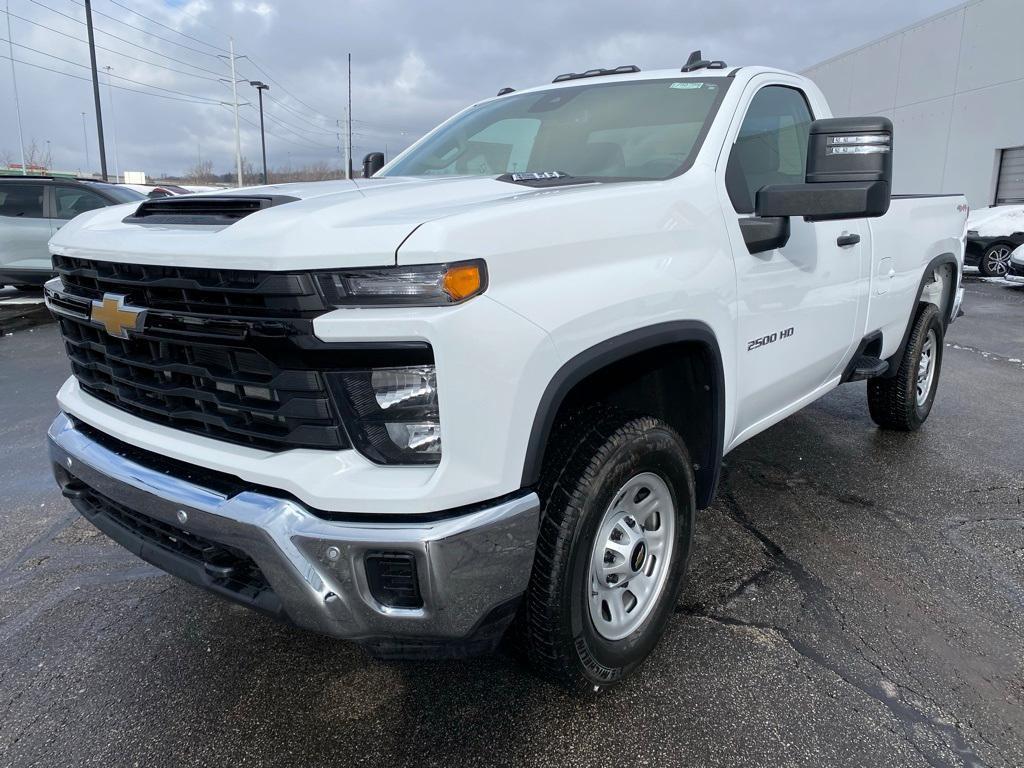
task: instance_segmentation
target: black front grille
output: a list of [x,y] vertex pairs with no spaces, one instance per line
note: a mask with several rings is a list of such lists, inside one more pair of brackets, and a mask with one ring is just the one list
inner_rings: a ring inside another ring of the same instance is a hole
[[53,260],[55,270],[66,288],[84,297],[98,299],[107,292],[128,296],[131,303],[156,310],[206,315],[266,318],[312,318],[328,309],[317,290],[314,277],[307,273],[286,273],[145,265],[95,261],[56,255]]
[[83,514],[88,518],[102,517],[126,530],[134,539],[149,543],[185,559],[201,568],[212,585],[234,594],[241,600],[251,603],[265,602],[271,588],[260,568],[247,554],[231,546],[215,542],[126,507],[76,480],[72,480],[65,488]]
[[210,345],[169,338],[148,332],[134,333],[127,340],[114,337],[89,322],[62,316],[58,319],[74,374],[85,391],[103,401],[145,419],[177,429],[268,450],[302,447],[328,449],[346,448],[348,443],[320,371],[284,369],[255,349],[224,344]]
[[[342,418],[348,405],[338,402],[330,382],[332,371],[433,363],[431,347],[421,342],[377,344],[321,342],[313,333],[313,319],[330,309],[318,294],[312,273],[282,273],[124,264],[55,256],[54,263],[61,285],[47,291],[47,300],[58,318],[74,375],[86,393],[143,419],[204,436],[269,451],[305,448],[336,450],[352,447]],[[90,320],[91,306],[107,294],[122,296],[124,305],[145,308],[143,328],[121,339]]]

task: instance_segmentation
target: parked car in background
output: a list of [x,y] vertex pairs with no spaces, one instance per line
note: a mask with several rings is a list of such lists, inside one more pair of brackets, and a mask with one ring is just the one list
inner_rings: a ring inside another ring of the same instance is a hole
[[181,186],[170,184],[161,184],[157,185],[147,184],[129,184],[124,183],[117,185],[119,186],[137,191],[141,194],[153,199],[171,196],[190,194],[190,191]]
[[0,177],[0,285],[10,284],[20,289],[40,286],[52,276],[51,258],[47,246],[50,237],[68,221],[83,212],[112,205],[145,199],[145,195],[122,186],[89,180],[36,176]]
[[966,239],[965,262],[966,266],[977,266],[982,274],[987,277],[1001,277],[1007,275],[1010,262],[1010,255],[1015,249],[1024,244],[1024,205],[1006,205],[972,211],[968,223],[969,228]]

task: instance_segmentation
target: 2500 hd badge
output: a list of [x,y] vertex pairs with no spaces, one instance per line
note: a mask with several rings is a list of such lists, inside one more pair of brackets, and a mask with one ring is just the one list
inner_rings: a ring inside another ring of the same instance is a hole
[[749,341],[747,347],[747,351],[751,351],[772,343],[780,339],[785,339],[791,337],[794,333],[794,327],[789,327],[778,332],[774,332],[768,335]]

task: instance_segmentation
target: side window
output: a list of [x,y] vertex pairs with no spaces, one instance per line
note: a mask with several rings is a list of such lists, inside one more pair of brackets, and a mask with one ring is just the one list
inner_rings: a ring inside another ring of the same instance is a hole
[[805,97],[801,91],[786,86],[767,86],[758,91],[751,102],[730,155],[726,170],[726,184],[728,193],[737,213],[753,213],[757,190],[768,184],[800,183],[804,182],[809,129],[812,119]]
[[13,183],[5,182],[0,185],[0,216],[23,218],[44,218],[43,207],[44,185],[37,183]]
[[58,186],[55,190],[55,210],[54,218],[63,219],[70,219],[84,212],[109,205],[108,201],[99,195],[91,191],[75,187],[68,187]]

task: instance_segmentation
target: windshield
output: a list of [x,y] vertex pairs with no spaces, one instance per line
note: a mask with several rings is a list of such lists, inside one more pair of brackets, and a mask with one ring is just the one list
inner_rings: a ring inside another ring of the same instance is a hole
[[599,180],[664,179],[689,167],[728,83],[723,77],[700,80],[682,78],[635,81],[594,83],[504,97],[473,108],[443,126],[389,168],[383,176],[474,175],[500,175],[508,173],[560,173]]

